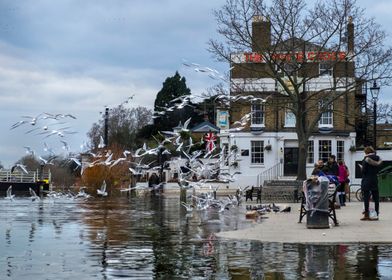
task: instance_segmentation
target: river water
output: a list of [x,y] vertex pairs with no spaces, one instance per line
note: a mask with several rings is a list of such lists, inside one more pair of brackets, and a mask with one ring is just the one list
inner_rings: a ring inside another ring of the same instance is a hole
[[263,243],[252,241],[219,240],[213,233],[253,226],[254,221],[246,220],[243,207],[233,208],[220,213],[213,209],[187,213],[178,198],[150,197],[124,197],[119,197],[90,199],[86,201],[67,198],[46,198],[39,201],[32,201],[28,198],[17,198],[12,201],[0,198],[0,279],[54,279],[58,280],[67,279],[83,280],[88,279],[392,279],[392,245],[339,245],[333,246]]

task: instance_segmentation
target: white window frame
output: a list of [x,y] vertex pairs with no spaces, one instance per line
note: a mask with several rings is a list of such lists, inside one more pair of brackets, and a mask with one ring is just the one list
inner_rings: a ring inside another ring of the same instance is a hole
[[345,141],[341,140],[337,140],[336,145],[336,160],[339,161],[344,161],[345,147]]
[[[332,155],[332,141],[330,140],[319,140],[319,160],[324,160],[322,161],[327,162],[329,157]],[[324,147],[325,145],[325,149]]]
[[322,76],[332,76],[333,74],[333,68],[331,64],[327,63],[319,63],[319,75]]
[[251,165],[263,165],[264,163],[264,141],[260,140],[252,140],[251,143]]
[[[323,112],[320,117],[319,122],[319,127],[333,127],[333,106],[332,102],[331,102],[326,109],[327,109],[327,111]],[[319,103],[319,108],[321,111],[323,107],[323,103],[322,99]]]
[[314,145],[314,141],[312,140],[308,140],[308,149],[307,158],[306,160],[307,164],[314,164],[315,160]]
[[251,126],[254,127],[264,127],[265,125],[265,105],[262,103],[255,103],[251,104]]
[[296,117],[291,108],[293,106],[287,106],[289,107],[285,109],[285,122],[284,127],[296,127]]

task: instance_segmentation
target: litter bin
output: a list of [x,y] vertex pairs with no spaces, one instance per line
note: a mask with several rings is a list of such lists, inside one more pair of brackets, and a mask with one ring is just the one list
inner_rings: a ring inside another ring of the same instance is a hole
[[310,179],[306,181],[304,192],[306,198],[306,202],[307,228],[318,229],[329,228],[329,212],[328,208],[329,206],[328,195],[329,179],[323,176],[319,176],[317,180]]
[[379,194],[380,198],[392,197],[392,166],[388,166],[380,171],[378,174],[378,184]]

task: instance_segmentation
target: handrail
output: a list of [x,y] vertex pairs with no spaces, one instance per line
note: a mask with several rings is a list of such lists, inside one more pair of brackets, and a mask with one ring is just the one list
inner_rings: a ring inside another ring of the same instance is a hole
[[257,175],[257,185],[258,187],[263,186],[265,181],[270,180],[278,179],[279,177],[283,175],[283,164],[280,162],[277,163],[268,169],[264,170],[264,171]]
[[[39,178],[38,173],[34,171],[30,171],[27,173],[22,172],[18,171],[12,172],[9,170],[0,170],[0,182],[10,182],[8,183],[17,182],[25,183],[28,182],[37,182]],[[51,173],[46,171],[43,175],[43,179],[47,179],[50,183],[51,176]]]

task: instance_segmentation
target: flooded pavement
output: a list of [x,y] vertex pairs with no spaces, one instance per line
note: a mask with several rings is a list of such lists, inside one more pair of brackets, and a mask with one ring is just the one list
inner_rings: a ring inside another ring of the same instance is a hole
[[135,197],[129,198],[125,197],[96,198],[85,201],[64,198],[58,199],[47,198],[39,201],[32,201],[28,198],[17,198],[11,201],[0,198],[0,279],[81,279],[256,279],[392,279],[392,245],[309,245],[269,243],[265,244],[254,241],[240,241],[220,240],[214,234],[218,232],[254,226],[255,221],[245,220],[245,208],[231,208],[220,213],[214,209],[187,213],[178,198],[149,197],[145,198]]

